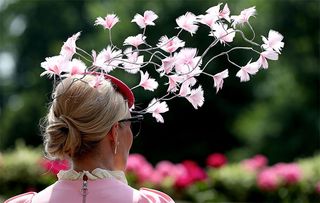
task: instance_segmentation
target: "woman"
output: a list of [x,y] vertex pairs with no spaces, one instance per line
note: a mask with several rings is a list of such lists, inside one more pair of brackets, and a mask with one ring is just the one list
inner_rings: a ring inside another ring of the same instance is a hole
[[130,128],[131,122],[142,120],[142,116],[131,117],[129,109],[134,103],[134,97],[131,91],[126,85],[116,78],[109,76],[105,76],[107,80],[96,81],[96,78],[91,75],[87,75],[77,79],[69,77],[63,80],[56,88],[53,94],[53,101],[51,105],[44,125],[45,129],[43,134],[45,151],[48,157],[53,158],[64,159],[69,158],[72,164],[72,169],[58,172],[58,179],[55,183],[38,193],[30,192],[12,198],[6,201],[6,203],[26,202],[39,203],[59,202],[60,203],[97,203],[101,202],[114,203],[175,203],[168,195],[161,192],[145,188],[138,190],[128,186],[124,173],[126,166],[127,159],[133,140],[133,134]]

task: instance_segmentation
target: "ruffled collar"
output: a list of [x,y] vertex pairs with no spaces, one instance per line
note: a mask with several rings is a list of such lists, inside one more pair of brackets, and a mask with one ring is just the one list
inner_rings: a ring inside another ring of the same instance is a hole
[[114,178],[126,184],[128,184],[124,173],[123,171],[112,171],[99,168],[97,168],[92,171],[93,172],[86,171],[78,172],[72,169],[68,170],[60,170],[60,171],[57,175],[58,179],[61,180],[82,180],[84,175],[86,175],[87,176],[89,180],[93,180],[109,178]]

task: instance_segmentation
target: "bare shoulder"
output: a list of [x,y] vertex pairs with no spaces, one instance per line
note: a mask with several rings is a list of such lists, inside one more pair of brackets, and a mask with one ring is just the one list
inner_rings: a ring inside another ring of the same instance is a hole
[[24,193],[13,197],[5,201],[4,203],[31,203],[32,199],[34,196],[35,195],[38,193],[34,192],[26,192],[28,193]]

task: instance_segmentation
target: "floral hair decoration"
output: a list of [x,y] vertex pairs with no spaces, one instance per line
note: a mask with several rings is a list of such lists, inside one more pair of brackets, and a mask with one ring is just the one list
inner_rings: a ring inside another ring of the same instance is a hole
[[[178,97],[187,99],[195,109],[202,106],[204,102],[204,92],[197,79],[201,74],[212,78],[216,93],[223,88],[224,81],[229,75],[228,69],[213,74],[205,70],[213,60],[225,55],[231,67],[239,68],[236,76],[243,82],[249,81],[251,76],[256,74],[259,70],[268,68],[268,60],[277,60],[282,48],[284,47],[283,36],[276,31],[270,30],[267,37],[262,36],[263,45],[255,42],[255,33],[248,19],[256,15],[256,10],[254,6],[241,11],[239,15],[231,15],[227,4],[221,9],[221,3],[208,9],[204,14],[198,15],[188,12],[176,19],[177,28],[177,35],[170,37],[164,35],[159,38],[159,42],[155,45],[150,45],[147,41],[146,31],[148,26],[155,26],[155,21],[159,16],[149,9],[142,14],[136,14],[131,22],[136,23],[142,32],[134,36],[129,36],[124,40],[122,49],[113,44],[111,34],[112,28],[119,22],[119,18],[114,14],[109,14],[103,18],[98,16],[94,25],[101,26],[108,31],[109,39],[109,45],[100,52],[92,50],[91,54],[76,46],[76,42],[80,36],[80,32],[76,33],[65,41],[58,56],[48,57],[40,64],[45,70],[41,75],[54,76],[54,80],[69,77],[79,80],[87,74],[94,75],[94,79],[88,84],[97,90],[104,80],[110,80],[127,99],[132,112],[143,114],[150,113],[159,122],[164,122],[162,114],[169,111],[166,101]],[[165,94],[152,99],[148,106],[141,110],[137,110],[134,106],[134,97],[132,91],[136,88],[140,87],[147,91],[153,91],[158,88],[159,82],[148,74],[154,69],[160,78],[165,78],[167,90]],[[200,54],[197,48],[186,47],[186,42],[179,38],[182,32],[189,32],[191,37],[196,34],[199,26],[205,26],[209,28],[209,46]],[[120,80],[111,75],[114,69],[124,70],[130,74],[140,74],[140,83],[130,88]],[[238,50],[247,50],[256,55],[257,61],[250,60],[244,65],[239,65],[230,59],[229,54]],[[203,61],[210,49],[220,44],[224,46],[227,50],[213,56],[209,60]],[[236,35],[240,36],[248,46],[239,47],[231,45]],[[241,29],[246,25],[252,32],[253,37],[249,39]]]

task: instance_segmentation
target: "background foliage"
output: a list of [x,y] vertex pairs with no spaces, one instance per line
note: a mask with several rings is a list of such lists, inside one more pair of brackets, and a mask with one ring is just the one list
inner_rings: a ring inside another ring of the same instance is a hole
[[[295,0],[267,1],[248,0],[250,1],[228,1],[229,6],[234,15],[243,9],[255,5],[258,13],[251,21],[259,41],[261,35],[267,35],[270,28],[276,30],[284,35],[285,47],[279,61],[270,63],[268,70],[259,72],[249,83],[239,83],[238,78],[234,77],[236,69],[232,70],[223,90],[217,96],[213,87],[213,81],[203,78],[206,100],[203,107],[195,111],[187,101],[179,100],[169,102],[170,111],[165,114],[165,125],[158,124],[151,118],[147,118],[143,126],[142,135],[135,141],[132,151],[142,153],[153,163],[163,159],[167,159],[176,162],[186,159],[202,160],[213,151],[227,153],[231,160],[239,160],[257,153],[265,154],[272,163],[283,161],[292,161],[297,158],[312,156],[320,148],[319,121],[319,81],[320,77],[319,60],[319,2],[315,0],[301,1]],[[39,119],[45,115],[47,104],[50,100],[51,81],[39,77],[41,71],[40,64],[46,56],[56,55],[60,50],[63,42],[75,32],[83,31],[78,45],[88,50],[94,48],[98,50],[106,46],[106,33],[93,26],[94,18],[114,12],[120,17],[121,23],[114,28],[113,41],[120,46],[126,36],[137,34],[138,28],[130,22],[135,13],[141,13],[147,9],[154,10],[160,17],[157,21],[157,26],[148,30],[148,38],[155,43],[162,34],[172,35],[175,31],[175,18],[189,11],[200,14],[210,7],[224,1],[166,0],[160,1],[118,1],[96,0],[92,1],[16,0],[0,0],[0,150],[4,151],[12,148],[17,138],[24,139],[27,145],[39,146],[42,141],[38,126]],[[190,42],[190,46],[194,45],[203,50],[206,44],[207,31],[200,29],[198,34]],[[220,59],[209,68],[215,69],[224,68],[227,62]],[[150,97],[137,91],[136,96],[140,102],[149,101]],[[245,63],[247,55],[239,55],[237,61],[241,64]],[[129,84],[133,81],[125,80]]]
[[[201,203],[224,202],[258,202],[265,203],[270,202],[299,203],[318,202],[320,195],[320,155],[302,159],[298,159],[291,163],[294,167],[286,167],[270,176],[261,177],[262,172],[280,165],[273,166],[267,165],[267,162],[263,163],[254,157],[240,162],[235,162],[229,163],[222,161],[216,153],[210,155],[212,159],[203,168],[198,166],[193,160],[185,160],[175,165],[166,160],[162,160],[154,166],[150,165],[151,169],[148,173],[146,167],[150,164],[142,155],[136,154],[131,154],[128,161],[127,178],[130,185],[135,188],[148,187],[160,190],[168,194],[178,203]],[[60,169],[65,169],[69,167],[68,162],[49,161],[44,159],[41,155],[40,148],[36,148],[26,147],[22,142],[18,142],[15,149],[1,154],[0,152],[0,202],[17,194],[29,191],[39,191],[56,181],[56,175]],[[180,171],[181,167],[188,170],[187,175],[176,179],[174,169]],[[284,179],[275,179],[272,177],[281,171]],[[250,166],[244,162],[250,160],[251,169],[246,168]],[[162,180],[159,182],[157,181],[160,176]],[[197,160],[200,162],[206,162],[203,160]],[[259,183],[263,180],[263,184]]]

